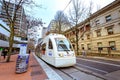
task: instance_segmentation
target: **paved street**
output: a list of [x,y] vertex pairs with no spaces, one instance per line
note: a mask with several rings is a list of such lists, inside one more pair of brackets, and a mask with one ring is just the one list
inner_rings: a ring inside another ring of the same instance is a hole
[[100,57],[96,58],[98,57],[94,58],[84,58],[80,57],[82,58],[77,58],[77,62],[76,66],[78,66],[85,69],[93,72],[94,73],[100,74],[102,76],[112,77],[113,79],[118,80],[120,79],[120,78],[116,77],[117,76],[120,74],[116,74],[116,76],[112,76],[109,74],[115,73],[116,71],[116,73],[120,72],[120,64],[119,59],[117,60],[116,58],[116,62],[113,58],[113,60],[107,60],[107,58],[105,59],[106,58],[102,59],[102,56],[100,60]]

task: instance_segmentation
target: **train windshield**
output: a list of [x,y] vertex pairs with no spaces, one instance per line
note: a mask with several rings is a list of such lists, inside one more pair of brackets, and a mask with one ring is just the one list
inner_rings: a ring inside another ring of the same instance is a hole
[[61,38],[55,38],[55,39],[57,46],[58,51],[69,51],[73,50],[73,49],[70,43],[67,39]]

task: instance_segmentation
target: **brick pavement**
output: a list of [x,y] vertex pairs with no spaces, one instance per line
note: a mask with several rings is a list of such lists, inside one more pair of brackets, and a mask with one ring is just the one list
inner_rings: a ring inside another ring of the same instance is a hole
[[4,59],[2,58],[1,57],[0,64],[0,80],[44,80],[48,78],[44,71],[43,70],[34,57],[33,54],[30,54],[29,65],[27,72],[26,72],[19,74],[15,73],[16,64],[16,60],[18,55],[16,54],[17,55],[12,55],[11,58],[10,62],[6,63]]

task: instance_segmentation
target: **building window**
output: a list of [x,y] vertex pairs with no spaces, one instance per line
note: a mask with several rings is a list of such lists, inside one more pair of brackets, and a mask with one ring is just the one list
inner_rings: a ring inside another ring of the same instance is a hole
[[84,44],[81,44],[81,49],[85,48],[84,47]]
[[101,31],[99,29],[97,32],[96,30],[97,37],[100,37],[101,35]]
[[90,30],[90,24],[88,24],[85,26],[85,30],[88,31]]
[[0,33],[0,40],[8,41],[9,37],[5,36],[5,35]]
[[98,47],[102,47],[102,42],[98,42],[97,45]]
[[81,34],[84,30],[84,27],[83,27],[81,28],[80,29]]
[[88,39],[90,39],[90,35],[88,33],[87,38]]
[[91,46],[92,45],[88,44],[87,45],[88,50],[91,50]]
[[113,28],[112,27],[107,29],[108,35],[112,35],[113,33]]
[[97,44],[98,50],[99,52],[99,50],[103,50],[102,46],[102,42],[98,42]]
[[101,21],[97,20],[95,21],[96,25],[100,24],[100,22]]
[[74,36],[75,35],[75,31],[73,31]]
[[111,50],[116,50],[116,46],[115,41],[111,41],[110,40],[109,45],[111,48]]
[[111,16],[112,15],[109,15],[104,18],[106,18],[106,22],[110,21],[112,19]]
[[81,40],[84,40],[84,37],[81,37]]

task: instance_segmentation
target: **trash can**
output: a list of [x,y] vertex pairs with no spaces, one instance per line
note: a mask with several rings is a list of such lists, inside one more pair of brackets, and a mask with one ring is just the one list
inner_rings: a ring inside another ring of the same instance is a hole
[[25,55],[21,54],[18,54],[17,60],[16,63],[16,73],[21,73],[26,72],[28,68],[29,58],[29,54],[23,54]]

